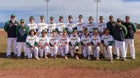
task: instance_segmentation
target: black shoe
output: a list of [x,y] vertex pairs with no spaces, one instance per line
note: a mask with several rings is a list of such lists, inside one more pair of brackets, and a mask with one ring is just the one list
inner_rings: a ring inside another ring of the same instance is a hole
[[9,55],[6,57],[9,59],[12,57]]

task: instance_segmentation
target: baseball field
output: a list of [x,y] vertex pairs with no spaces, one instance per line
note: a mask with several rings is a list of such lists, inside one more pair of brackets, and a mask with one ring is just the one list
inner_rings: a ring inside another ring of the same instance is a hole
[[112,63],[107,61],[108,60],[101,59],[98,61],[93,60],[93,59],[89,61],[89,60],[82,58],[79,60],[73,59],[75,58],[69,58],[68,60],[64,60],[66,59],[60,57],[57,59],[50,58],[46,60],[45,58],[41,58],[40,60],[30,59],[26,59],[22,58],[17,60],[13,58],[9,59],[6,58],[6,52],[7,40],[6,33],[2,30],[0,30],[0,78],[139,78],[140,76],[140,31],[138,30],[135,35],[135,43],[136,55],[136,59],[134,60],[130,59],[130,51],[128,54],[127,61],[115,60]]

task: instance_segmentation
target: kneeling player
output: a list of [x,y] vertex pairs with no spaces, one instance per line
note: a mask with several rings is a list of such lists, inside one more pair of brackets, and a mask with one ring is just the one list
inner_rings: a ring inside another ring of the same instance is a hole
[[64,28],[62,35],[60,35],[59,40],[59,44],[60,50],[62,57],[65,57],[66,61],[68,59],[67,55],[69,50],[69,45],[68,47],[69,42],[69,38],[68,37],[67,32]]
[[102,37],[103,51],[104,56],[107,60],[109,57],[110,62],[114,61],[113,60],[112,51],[113,37],[110,35],[109,34],[110,32],[108,28],[107,30],[106,28],[105,33]]
[[31,57],[32,59],[32,54],[34,54],[35,59],[39,60],[37,59],[39,59],[38,56],[38,46],[37,48],[38,44],[38,40],[39,41],[37,36],[35,34],[35,30],[33,30],[31,29],[29,33],[29,37],[28,35],[26,39],[27,48],[27,52],[29,60]]
[[82,48],[84,58],[86,58],[88,55],[88,60],[92,59],[90,57],[91,48],[90,43],[91,41],[89,35],[89,31],[86,29],[84,33],[86,33],[82,36],[81,40]]
[[[77,30],[74,30],[73,33],[74,34],[70,36],[70,43],[69,41],[70,49],[70,53],[73,58],[75,56],[76,59],[78,60],[79,59],[78,55],[79,47],[80,38],[77,33]],[[74,51],[76,51],[75,54],[74,53]],[[76,57],[75,55],[76,53]]]
[[92,37],[91,36],[92,41],[91,39],[91,43],[93,46],[93,54],[95,59],[98,60],[99,60],[100,51],[100,47],[99,47],[101,42],[100,35],[98,33],[98,29],[96,27],[94,30],[94,33]]
[[42,31],[42,35],[43,36],[39,37],[39,45],[40,57],[43,57],[45,51],[45,57],[47,60],[47,57],[48,59],[47,54],[50,53],[49,46],[49,39],[47,35],[47,31],[45,30]]
[[55,30],[53,30],[49,40],[50,47],[51,57],[55,57],[53,58],[57,59],[58,46],[58,38],[57,31]]

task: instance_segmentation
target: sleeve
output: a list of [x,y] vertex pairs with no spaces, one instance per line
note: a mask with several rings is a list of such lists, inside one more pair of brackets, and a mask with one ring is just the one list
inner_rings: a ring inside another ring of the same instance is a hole
[[27,36],[26,41],[26,45],[30,47],[32,47],[32,46],[29,41],[29,36]]
[[112,46],[114,42],[113,39],[114,38],[110,35],[109,45]]
[[4,29],[7,33],[8,29],[8,26],[9,22],[6,22],[4,26]]
[[17,38],[19,35],[18,31],[19,29],[19,25],[16,29],[16,34]]
[[135,24],[133,22],[132,24],[134,32],[136,32],[137,28]]
[[39,40],[39,39],[36,35],[35,46],[38,46]]
[[122,25],[124,33],[125,33],[125,37],[126,36],[128,32],[125,26],[123,25]]
[[80,38],[78,37],[76,42],[74,46],[77,47],[75,46],[79,46]]

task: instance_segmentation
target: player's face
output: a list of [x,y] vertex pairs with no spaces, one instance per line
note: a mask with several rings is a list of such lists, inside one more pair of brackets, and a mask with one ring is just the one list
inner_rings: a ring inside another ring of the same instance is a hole
[[109,18],[110,22],[111,21],[115,20],[113,18]]
[[56,36],[58,34],[55,32],[53,32],[53,35]]
[[74,36],[77,36],[77,32],[74,32]]
[[34,19],[31,19],[29,20],[31,24],[32,23],[34,22]]
[[50,23],[53,23],[55,21],[52,19],[50,19]]
[[79,18],[79,21],[82,21],[83,19],[84,18]]
[[42,18],[39,20],[42,22],[44,22],[44,19]]
[[89,22],[93,22],[93,19],[89,19]]
[[94,35],[97,35],[98,33],[99,32],[94,32]]
[[126,22],[130,22],[130,19],[128,18],[126,18]]
[[66,36],[68,34],[65,32],[63,32],[63,36]]
[[63,21],[62,17],[60,20],[59,18],[59,22],[63,22]]
[[47,35],[46,34],[44,31],[42,34],[43,37]]
[[100,22],[103,22],[103,19],[101,17]]
[[107,31],[104,33],[107,35],[109,35],[109,32]]
[[14,22],[15,22],[15,17],[11,17],[11,21]]
[[33,35],[34,37],[34,33],[36,32],[32,31],[30,32],[32,37]]
[[73,22],[71,21],[74,19],[70,18],[68,20],[69,22]]
[[116,23],[119,25],[121,25],[121,21],[120,21]]
[[20,25],[23,26],[24,26],[24,22],[20,22]]

